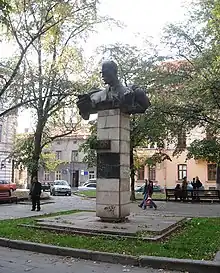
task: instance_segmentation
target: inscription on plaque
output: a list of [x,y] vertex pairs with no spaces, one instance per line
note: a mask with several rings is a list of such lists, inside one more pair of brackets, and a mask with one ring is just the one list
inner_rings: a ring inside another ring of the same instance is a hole
[[115,179],[120,178],[120,154],[118,153],[98,153],[97,156],[97,178],[102,178]]
[[109,140],[97,140],[96,142],[91,144],[90,147],[91,149],[102,150],[110,150],[111,148],[111,141]]

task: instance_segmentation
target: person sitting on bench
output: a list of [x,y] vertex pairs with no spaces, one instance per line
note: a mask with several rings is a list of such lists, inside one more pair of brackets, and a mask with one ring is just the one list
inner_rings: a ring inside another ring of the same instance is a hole
[[174,197],[175,195],[175,201],[179,200],[178,199],[178,197],[181,201],[182,199],[182,190],[180,184],[177,184],[175,188]]

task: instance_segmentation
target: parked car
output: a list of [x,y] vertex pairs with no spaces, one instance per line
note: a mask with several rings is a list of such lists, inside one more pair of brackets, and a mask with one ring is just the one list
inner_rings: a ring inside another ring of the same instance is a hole
[[82,186],[84,186],[91,183],[95,183],[96,185],[97,181],[96,179],[90,179],[86,181]]
[[0,180],[0,190],[5,190],[5,191],[7,190],[11,192],[15,191],[16,189],[16,185],[15,183],[11,183],[8,181],[4,180]]
[[[159,185],[153,185],[153,192],[162,192],[165,190]],[[138,186],[135,188],[135,192],[140,193],[142,193],[144,190],[145,184],[141,185],[143,186]]]
[[57,195],[62,194],[71,196],[71,188],[67,181],[63,180],[55,180],[53,183],[53,185],[51,185],[50,190],[50,194],[54,196]]
[[51,185],[53,183],[45,182],[41,182],[41,186],[43,191],[50,191]]
[[92,183],[87,183],[82,186],[78,187],[78,191],[85,191],[92,190],[96,190],[96,183],[94,182],[90,182]]

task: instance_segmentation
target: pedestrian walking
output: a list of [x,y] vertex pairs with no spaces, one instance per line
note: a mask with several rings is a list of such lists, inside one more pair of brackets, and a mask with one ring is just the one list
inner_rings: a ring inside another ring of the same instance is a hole
[[138,206],[141,208],[143,208],[143,204],[144,206],[146,199],[147,201],[148,193],[148,181],[146,178],[145,183],[144,189],[143,193],[144,197],[142,201]]
[[147,209],[145,208],[149,205],[150,208],[153,208],[153,206],[155,210],[157,209],[157,205],[155,203],[152,199],[153,191],[153,181],[149,181],[148,190],[147,199],[145,203],[144,209]]

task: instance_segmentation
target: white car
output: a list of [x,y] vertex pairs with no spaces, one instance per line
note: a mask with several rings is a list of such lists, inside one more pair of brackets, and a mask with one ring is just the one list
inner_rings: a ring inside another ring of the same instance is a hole
[[95,179],[90,179],[85,182],[82,186],[86,186],[86,185],[91,183],[96,184],[97,182],[98,181],[94,178]]
[[63,194],[71,196],[71,188],[67,181],[63,180],[55,180],[53,183],[53,184],[50,189],[50,194],[54,196],[59,194]]
[[96,190],[96,183],[92,182],[91,183],[87,183],[82,186],[78,187],[78,191],[85,191],[92,190]]

